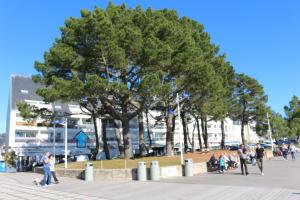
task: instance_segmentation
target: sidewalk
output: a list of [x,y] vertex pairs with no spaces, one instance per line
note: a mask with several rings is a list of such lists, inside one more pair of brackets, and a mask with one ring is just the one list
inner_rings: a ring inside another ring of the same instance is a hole
[[[300,161],[284,161],[280,158],[276,158],[271,161],[265,161],[265,176],[261,176],[257,167],[250,166],[248,164],[250,175],[246,176],[240,175],[239,169],[228,172],[224,174],[210,173],[188,178],[182,177],[162,180],[157,182],[149,181],[145,182],[131,181],[123,181],[97,182],[87,183],[81,180],[66,178],[60,178],[60,184],[44,188],[37,187],[32,184],[33,179],[41,176],[38,174],[26,173],[4,174],[0,174],[0,183],[8,188],[15,191],[16,195],[19,191],[18,186],[22,186],[28,188],[26,189],[50,194],[49,199],[51,199],[56,193],[64,195],[70,199],[148,199],[203,199],[213,199],[232,200],[230,199],[257,200],[259,199],[266,200],[300,199]],[[1,194],[4,188],[0,188]],[[0,199],[4,199],[1,195]]]

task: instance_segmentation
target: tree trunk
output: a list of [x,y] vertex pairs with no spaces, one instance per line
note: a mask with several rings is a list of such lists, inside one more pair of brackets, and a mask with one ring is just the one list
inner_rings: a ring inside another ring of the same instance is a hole
[[207,123],[207,119],[205,116],[205,122],[204,120],[205,124],[204,122],[205,127],[204,125],[205,129],[205,142],[206,148],[209,148],[208,141],[208,130]]
[[[194,139],[195,131],[196,124],[194,124],[192,135],[192,143],[191,141],[192,149],[193,154],[195,151],[195,143]],[[188,132],[189,132],[189,131],[188,130]]]
[[139,134],[139,152],[140,156],[143,156],[146,150],[146,147],[144,137],[144,126],[143,117],[143,113],[141,113],[143,112],[139,113],[138,118]]
[[133,154],[131,141],[131,137],[129,127],[129,119],[125,119],[127,118],[121,120],[122,124],[123,144],[124,142],[124,155],[126,159],[133,158]]
[[166,137],[166,155],[169,156],[174,156],[174,150],[173,152],[174,146],[174,135],[173,122],[173,118],[174,114],[168,111],[168,113],[166,119],[166,126],[167,130]]
[[208,140],[207,125],[207,121],[206,117],[201,117],[201,126],[202,132],[204,143],[205,148],[208,148]]
[[197,127],[198,134],[199,146],[201,152],[203,148],[202,143],[201,134],[200,130],[199,119],[196,117],[195,116]]
[[94,127],[95,141],[96,145],[95,147],[95,151],[91,152],[92,154],[91,158],[92,160],[96,160],[98,154],[100,150],[99,138],[98,133],[98,128],[96,120],[97,119],[95,115],[90,116],[92,117]]
[[121,157],[124,157],[124,149],[122,144],[121,135],[120,128],[117,121],[115,120],[113,120],[113,121],[115,128],[115,135],[118,147],[119,152]]
[[103,149],[105,153],[106,159],[110,160],[110,154],[108,145],[107,140],[107,132],[106,128],[108,123],[108,120],[106,119],[102,119],[102,137],[103,145]]
[[225,131],[224,124],[224,120],[221,120],[221,136],[222,134],[221,139],[221,149],[223,149],[224,151],[225,147]]
[[[186,127],[187,135],[188,142],[192,147],[192,143],[189,132],[188,122],[186,120],[186,125],[187,123]],[[192,135],[192,137],[193,137],[193,136]]]
[[245,144],[245,140],[244,131],[244,122],[245,124],[244,120],[242,120],[241,125],[241,134],[242,144],[246,145]]
[[187,133],[187,129],[186,125],[187,126],[186,124],[185,113],[183,112],[180,113],[181,117],[183,131],[184,141],[184,149],[185,153],[186,153],[188,149],[188,144]]
[[242,114],[241,127],[241,134],[242,144],[246,145],[245,144],[245,139],[244,130],[244,126],[246,123],[245,122],[245,118],[246,106],[244,106]]
[[147,129],[147,133],[149,141],[149,148],[153,147],[152,146],[152,140],[150,132],[149,123],[148,113],[148,109],[146,109],[146,117]]

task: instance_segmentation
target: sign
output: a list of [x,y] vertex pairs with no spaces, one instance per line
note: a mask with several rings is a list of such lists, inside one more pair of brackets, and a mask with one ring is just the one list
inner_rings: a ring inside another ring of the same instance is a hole
[[5,162],[4,161],[0,161],[0,172],[5,172]]
[[85,148],[87,143],[87,141],[89,138],[86,133],[81,130],[81,131],[78,132],[74,137],[75,140],[77,145],[77,148]]

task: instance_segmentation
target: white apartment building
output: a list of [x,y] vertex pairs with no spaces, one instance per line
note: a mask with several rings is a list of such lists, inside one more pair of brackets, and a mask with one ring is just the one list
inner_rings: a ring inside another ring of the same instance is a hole
[[[64,117],[59,117],[55,118],[55,121],[65,122],[67,118],[67,129],[68,153],[70,155],[90,154],[90,148],[94,146],[95,142],[93,125],[89,119],[89,116],[80,114],[81,111],[78,105],[72,104],[65,104],[56,102],[54,103],[47,103],[43,102],[41,97],[36,94],[36,89],[41,86],[32,82],[31,77],[17,76],[13,75],[11,78],[9,99],[7,117],[6,146],[7,146],[15,150],[18,156],[28,156],[30,157],[39,156],[46,151],[50,152],[57,155],[64,155],[65,126],[60,124],[54,124],[53,122],[49,122],[51,127],[45,125],[43,119],[39,119],[35,122],[27,122],[23,120],[17,107],[18,102],[25,102],[31,105],[33,105],[39,108],[46,108],[52,111],[55,111],[59,113],[69,113],[73,114],[66,118]],[[81,131],[84,131],[88,137],[87,143],[85,148],[77,148],[75,135]],[[100,120],[96,122],[100,128],[99,131],[101,131]]]
[[[230,118],[226,118],[224,122],[225,134],[225,145],[236,145],[242,143],[241,134],[241,125],[239,121],[234,121]],[[207,127],[208,131],[208,143],[209,147],[219,147],[220,145],[222,135],[221,132],[221,121],[208,121]],[[165,145],[166,133],[166,125],[163,123],[158,123],[154,120],[150,120],[150,124],[154,143],[162,145]],[[199,143],[198,132],[196,124],[194,119],[190,119],[192,120],[188,124],[189,135],[188,142],[190,147],[194,141],[195,150],[200,148]],[[255,143],[259,142],[259,137],[254,130],[254,124],[250,124],[244,127],[245,140],[249,143]],[[178,148],[180,144],[180,137],[183,143],[183,137],[182,128],[180,128],[181,124],[182,123],[178,123],[178,119],[176,119],[175,127],[174,142],[174,146]],[[159,112],[151,111],[151,116],[159,116]],[[201,130],[200,126],[200,135],[202,135]],[[203,138],[201,138],[202,142],[203,144]]]
[[[36,122],[30,123],[23,120],[17,108],[17,104],[22,101],[40,108],[44,108],[61,113],[70,113],[71,115],[67,117],[67,127],[68,155],[75,155],[90,154],[91,149],[95,146],[94,128],[89,116],[83,115],[79,106],[73,103],[45,103],[40,96],[36,95],[36,89],[41,86],[36,84],[28,77],[13,75],[11,78],[9,100],[7,116],[7,127],[6,146],[15,150],[18,156],[23,157],[30,157],[39,156],[46,151],[58,155],[64,155],[65,126],[61,125],[55,125],[51,122],[50,127],[43,124],[43,120],[39,118]],[[148,115],[149,123],[149,130],[151,137],[152,143],[154,147],[165,147],[166,127],[164,122],[157,122],[156,118],[161,114],[156,111],[150,111]],[[227,118],[225,121],[225,140],[227,145],[241,143],[241,138],[240,133],[241,127],[239,123]],[[221,138],[221,123],[217,121],[208,121],[208,142],[210,147],[220,146]],[[189,133],[189,142],[194,141],[195,148],[199,149],[198,134],[195,121],[191,119],[188,125]],[[118,155],[115,138],[115,129],[112,125],[108,125],[107,130],[108,141],[112,149],[112,157]],[[138,149],[138,126],[137,119],[133,119],[130,123],[130,129],[132,136],[132,142],[134,151]],[[245,126],[245,138],[249,143],[258,142],[259,138],[250,126]],[[75,137],[81,130],[89,137],[84,148],[78,148]],[[176,126],[174,138],[175,147],[179,147],[180,142],[179,135],[183,131],[178,125],[178,120],[176,120]],[[149,143],[148,128],[146,121],[146,115],[144,114],[145,137],[146,143]],[[101,138],[102,128],[100,119],[97,120],[99,138]],[[58,117],[54,121],[65,121],[65,117]],[[183,141],[183,135],[180,140]]]

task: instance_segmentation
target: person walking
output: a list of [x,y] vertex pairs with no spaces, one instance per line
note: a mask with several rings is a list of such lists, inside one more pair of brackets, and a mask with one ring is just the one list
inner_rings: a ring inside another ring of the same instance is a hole
[[282,147],[282,151],[284,160],[287,160],[288,150],[288,148],[286,144],[283,144]]
[[50,157],[50,168],[51,174],[55,182],[56,185],[57,183],[58,185],[59,181],[56,176],[55,171],[55,156],[51,154]]
[[290,146],[290,151],[292,159],[293,160],[297,159],[295,158],[296,148],[294,144],[292,143]]
[[46,152],[43,156],[41,160],[43,164],[43,169],[44,177],[41,185],[45,186],[46,185],[50,185],[51,183],[51,178],[50,163],[49,157],[50,153],[48,152]]
[[239,149],[238,150],[238,154],[240,158],[240,162],[242,175],[247,175],[249,174],[247,168],[247,157],[248,157],[246,148],[245,147],[243,144],[241,144]]
[[258,167],[260,170],[262,176],[264,175],[263,168],[263,162],[264,152],[264,148],[261,147],[259,143],[257,143],[256,146],[255,155],[256,153],[256,162],[258,166]]

